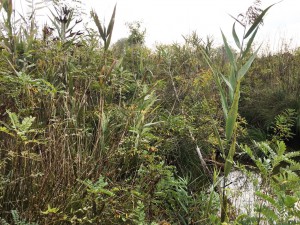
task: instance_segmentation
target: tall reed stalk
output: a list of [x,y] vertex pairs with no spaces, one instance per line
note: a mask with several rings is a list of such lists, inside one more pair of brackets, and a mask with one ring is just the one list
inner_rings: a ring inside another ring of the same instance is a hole
[[[237,121],[239,104],[241,83],[256,57],[260,47],[252,54],[252,45],[256,35],[266,13],[274,4],[265,9],[260,14],[256,15],[250,27],[248,28],[248,24],[238,19],[233,17],[235,21],[232,28],[232,34],[235,44],[239,51],[237,55],[229,45],[227,39],[221,30],[221,32],[226,55],[229,61],[230,65],[229,73],[226,75],[223,74],[215,67],[204,49],[202,51],[208,64],[212,71],[220,94],[225,123],[225,138],[223,141],[216,126],[214,129],[216,135],[218,139],[218,143],[221,154],[225,161],[223,181],[221,187],[221,221],[224,222],[228,220],[228,215],[227,203],[228,201],[226,193],[226,179],[232,169],[234,162],[233,163],[237,144]],[[240,38],[236,32],[236,22],[243,27],[243,34]]]

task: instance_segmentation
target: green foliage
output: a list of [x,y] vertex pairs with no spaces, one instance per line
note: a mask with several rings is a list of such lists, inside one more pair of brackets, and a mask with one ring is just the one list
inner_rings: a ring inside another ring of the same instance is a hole
[[174,168],[167,166],[162,162],[157,164],[150,164],[147,166],[142,165],[139,170],[138,175],[142,177],[141,181],[140,186],[143,191],[141,192],[146,194],[144,197],[147,203],[148,213],[152,214],[151,218],[158,218],[162,211],[168,221],[179,222],[183,224],[188,224],[189,218],[189,212],[188,207],[191,202],[191,198],[187,191],[187,180],[182,178],[175,178],[174,173]]
[[256,191],[256,195],[262,200],[257,202],[255,208],[255,214],[252,218],[258,223],[261,221],[266,221],[270,224],[296,224],[299,219],[299,211],[296,204],[299,200],[299,186],[300,178],[296,171],[300,171],[300,165],[294,158],[299,156],[300,152],[286,152],[286,145],[281,141],[277,141],[276,145],[273,149],[269,144],[264,142],[260,143],[255,143],[256,148],[263,152],[264,158],[255,156],[254,152],[247,146],[243,147],[244,151],[249,155],[259,170],[259,174],[262,178],[262,182],[259,187],[260,190]]
[[31,132],[34,130],[30,130],[30,129],[35,118],[31,117],[27,117],[23,119],[21,123],[20,123],[18,118],[16,114],[14,113],[8,112],[8,114],[10,118],[12,124],[12,128],[22,140],[22,141],[26,141],[27,139],[26,134]]
[[127,24],[128,28],[129,28],[130,34],[127,40],[128,44],[131,45],[138,45],[136,44],[143,45],[145,42],[145,36],[146,30],[141,31],[141,22],[137,21],[136,22],[130,23]]
[[291,109],[286,109],[285,111],[275,117],[275,121],[273,126],[270,127],[273,129],[274,136],[273,134],[273,139],[282,140],[288,140],[294,136],[295,134],[293,133],[292,128],[295,124],[296,114],[295,110]]
[[101,176],[98,181],[94,182],[87,180],[79,182],[85,185],[87,191],[82,199],[74,199],[70,209],[61,212],[50,210],[43,212],[44,215],[56,214],[60,214],[60,220],[68,221],[72,223],[87,224],[103,223],[122,224],[132,223],[135,224],[154,224],[164,219],[170,221],[179,222],[187,225],[189,220],[189,215],[188,207],[191,202],[191,198],[187,192],[187,181],[180,178],[175,178],[174,172],[174,168],[159,162],[152,156],[145,155],[147,162],[139,168],[138,173],[136,177],[131,177],[120,186],[116,183],[107,183],[105,178]]
[[[275,118],[279,113],[289,109],[295,110],[297,118],[293,126],[293,130],[298,135],[299,133],[298,125],[299,105],[298,91],[299,87],[299,80],[298,69],[296,69],[299,59],[297,55],[283,51],[284,52],[273,53],[267,52],[256,60],[245,81],[244,90],[242,96],[242,101],[240,109],[241,114],[252,124],[262,130],[270,136],[273,135],[273,128],[272,128]],[[295,136],[288,141],[293,141],[297,136]],[[270,65],[266,69],[264,65]]]
[[87,187],[87,191],[92,194],[98,195],[103,194],[110,196],[111,196],[115,195],[111,192],[105,189],[105,188],[108,184],[109,183],[105,182],[103,177],[100,177],[98,181],[94,183],[89,180],[81,182]]
[[145,115],[147,115],[150,111],[150,109],[152,113],[153,111],[152,107],[156,100],[156,98],[154,92],[147,94],[147,88],[148,87],[144,86],[143,91],[145,93],[140,100],[138,104],[138,107],[136,116],[134,120],[134,126],[130,128],[130,132],[134,133],[136,135],[134,147],[137,150],[139,146],[141,141],[145,138],[153,136],[151,132],[151,127],[159,122],[155,122],[145,123]]
[[45,211],[40,212],[45,215],[51,214],[55,214],[59,212],[59,208],[52,208],[49,204],[47,207],[47,210]]
[[145,212],[144,209],[145,208],[144,204],[140,201],[138,201],[137,204],[137,206],[133,212],[133,213],[129,216],[133,218],[134,225],[135,224],[140,225],[145,224],[146,218]]
[[39,141],[32,138],[35,133],[36,135],[39,131],[37,129],[33,129],[32,127],[33,123],[35,120],[35,118],[31,116],[27,117],[25,117],[20,123],[20,121],[16,113],[14,113],[7,111],[7,112],[9,116],[11,125],[10,126],[5,124],[5,126],[0,128],[0,132],[1,131],[11,136],[16,137],[17,141],[18,142],[22,142],[26,144],[31,143],[38,143]]

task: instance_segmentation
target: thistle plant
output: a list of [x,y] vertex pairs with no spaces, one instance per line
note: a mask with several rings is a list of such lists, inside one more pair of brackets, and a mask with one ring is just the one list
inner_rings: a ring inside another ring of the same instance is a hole
[[[228,57],[230,69],[228,75],[224,75],[217,69],[213,65],[206,53],[204,49],[202,51],[205,56],[206,60],[212,71],[220,94],[225,123],[225,140],[222,140],[220,135],[218,129],[214,128],[215,133],[218,138],[219,148],[221,150],[221,154],[225,161],[223,182],[221,194],[222,198],[221,205],[221,221],[223,222],[227,220],[227,199],[225,190],[226,184],[226,179],[233,167],[233,161],[236,149],[237,141],[237,121],[239,104],[241,83],[256,57],[260,47],[253,53],[251,52],[251,48],[256,35],[266,13],[274,4],[265,9],[260,14],[256,15],[252,23],[250,23],[250,27],[248,27],[248,23],[243,22],[238,19],[233,17],[235,21],[232,28],[232,35],[236,46],[239,50],[239,54],[236,54],[229,45],[226,37],[222,31],[221,32],[226,55]],[[244,30],[243,34],[240,38],[235,30],[236,23],[240,24]],[[223,86],[223,81],[227,85]]]

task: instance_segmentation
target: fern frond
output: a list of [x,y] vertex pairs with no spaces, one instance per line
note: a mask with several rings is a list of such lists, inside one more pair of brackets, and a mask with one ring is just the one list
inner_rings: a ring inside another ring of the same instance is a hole
[[294,162],[290,165],[289,169],[292,171],[299,171],[300,169],[300,163],[299,162],[293,161]]
[[290,159],[295,157],[300,156],[300,151],[293,151],[295,152],[290,152],[285,154],[285,158],[286,157]]
[[273,209],[265,205],[263,205],[262,207],[261,205],[260,211],[261,215],[262,213],[266,219],[273,221],[278,221],[278,217],[276,213],[275,213]]

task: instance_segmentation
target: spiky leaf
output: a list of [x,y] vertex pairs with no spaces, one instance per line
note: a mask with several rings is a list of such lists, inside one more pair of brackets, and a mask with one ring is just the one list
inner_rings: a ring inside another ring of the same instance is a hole
[[228,57],[230,61],[230,63],[233,67],[236,71],[237,69],[236,61],[232,52],[229,46],[226,38],[223,32],[221,30],[224,45],[226,53],[226,54]]
[[244,58],[248,53],[249,52],[253,42],[258,30],[258,27],[254,32],[250,38],[247,43],[246,49],[243,51],[242,58]]
[[233,91],[232,85],[231,84],[227,78],[226,78],[222,73],[221,76],[224,81],[230,90]]
[[115,19],[116,9],[116,5],[115,5],[111,18],[107,31],[107,34],[111,36],[112,36],[112,33],[114,25]]
[[235,29],[235,23],[233,24],[232,33],[233,37],[236,44],[238,48],[241,48],[241,45],[238,37]]
[[257,55],[258,52],[260,48],[260,46],[256,51],[249,59],[242,67],[238,72],[238,80],[241,80],[243,77],[248,71]]
[[95,11],[91,11],[91,15],[98,29],[99,33],[103,40],[104,41],[106,41],[106,34],[105,36],[104,31],[102,27],[101,23],[97,14]]

